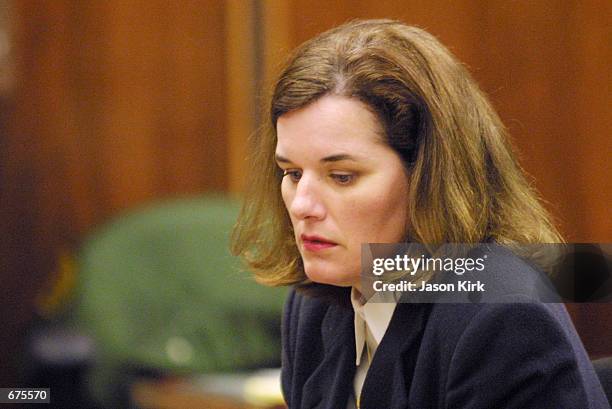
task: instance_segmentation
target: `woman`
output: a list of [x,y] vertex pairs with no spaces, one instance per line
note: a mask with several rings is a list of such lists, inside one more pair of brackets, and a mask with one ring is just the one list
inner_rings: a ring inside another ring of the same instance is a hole
[[290,408],[609,408],[601,387],[564,307],[560,304],[514,303],[529,296],[530,267],[512,254],[502,257],[491,267],[524,279],[526,288],[499,304],[384,304],[367,302],[361,295],[361,243],[436,243],[553,243],[562,241],[512,155],[501,122],[465,69],[436,39],[424,31],[391,20],[353,21],[327,32],[303,44],[295,51],[276,83],[271,101],[269,127],[253,139],[249,191],[233,239],[233,251],[243,256],[260,281],[270,285],[296,285],[286,304],[283,326],[283,393]]

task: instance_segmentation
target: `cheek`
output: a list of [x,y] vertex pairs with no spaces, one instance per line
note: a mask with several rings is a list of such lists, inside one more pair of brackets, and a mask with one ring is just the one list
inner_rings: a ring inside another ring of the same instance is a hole
[[352,231],[354,235],[351,239],[358,245],[368,242],[396,242],[401,241],[404,237],[407,225],[407,194],[402,187],[393,185],[385,189],[381,189],[376,192],[372,192],[361,201],[355,201],[352,210],[345,212],[351,216],[346,219],[347,225],[347,230]]

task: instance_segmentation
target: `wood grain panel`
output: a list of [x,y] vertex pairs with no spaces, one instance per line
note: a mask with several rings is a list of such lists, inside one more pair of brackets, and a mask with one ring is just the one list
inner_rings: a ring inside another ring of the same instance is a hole
[[572,156],[578,159],[569,171],[577,173],[579,180],[579,185],[571,187],[579,191],[582,210],[577,228],[576,241],[587,241],[612,242],[612,218],[610,214],[612,199],[612,139],[609,134],[612,127],[612,77],[609,70],[612,65],[612,48],[609,44],[612,33],[612,4],[607,1],[592,1],[588,6],[580,4],[570,15],[571,48],[575,63],[572,67],[571,76],[568,80],[576,84],[572,104],[564,110],[565,115],[571,117],[576,124],[575,131],[575,151]]
[[[53,203],[65,213],[76,237],[120,211],[159,197],[227,189],[227,148],[225,142],[225,99],[224,8],[222,3],[211,1],[158,2],[145,1],[71,2],[67,1],[19,3],[24,42],[19,48],[21,76],[26,79],[18,93],[22,108],[16,120],[39,139],[39,168],[48,180],[44,185],[48,193],[42,205]],[[58,204],[58,197],[67,203]]]
[[153,200],[174,196],[227,190],[228,149],[225,137],[226,121],[225,3],[212,0],[171,2],[155,0],[75,2],[67,0],[24,1],[14,2],[15,60],[15,84],[10,102],[2,101],[2,118],[10,112],[11,118],[5,122],[7,134],[2,140],[1,168],[3,222],[0,233],[10,235],[6,247],[14,250],[3,254],[1,278],[8,293],[1,303],[2,315],[12,317],[0,342],[2,362],[20,344],[34,313],[34,299],[41,288],[51,288],[58,255],[64,250],[76,251],[83,238],[96,227],[123,211]]
[[258,41],[256,27],[257,4],[253,1],[231,0],[226,3],[226,35],[225,42],[227,46],[226,71],[227,79],[227,138],[229,154],[228,171],[229,191],[236,193],[242,192],[244,187],[246,167],[247,139],[250,134],[255,131],[257,120],[257,109],[256,88],[259,80],[257,67],[258,59]]

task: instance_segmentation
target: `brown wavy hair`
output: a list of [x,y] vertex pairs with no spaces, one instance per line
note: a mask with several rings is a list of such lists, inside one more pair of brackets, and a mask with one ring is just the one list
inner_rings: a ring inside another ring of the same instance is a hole
[[562,239],[514,156],[503,125],[490,103],[465,68],[435,37],[421,29],[390,20],[356,20],[325,32],[299,46],[289,59],[274,86],[269,107],[269,121],[250,139],[249,178],[244,203],[232,236],[232,253],[242,256],[260,283],[271,285],[287,285],[307,282],[287,211],[281,197],[280,187],[282,175],[274,160],[277,119],[285,113],[302,108],[325,95],[331,94],[355,98],[365,103],[377,116],[385,131],[387,143],[401,156],[410,179],[408,216],[410,221],[405,240],[422,243],[465,243],[494,242],[502,244],[559,243]]

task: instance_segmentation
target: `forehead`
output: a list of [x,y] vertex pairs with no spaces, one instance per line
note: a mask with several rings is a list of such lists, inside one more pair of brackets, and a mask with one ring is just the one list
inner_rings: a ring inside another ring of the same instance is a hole
[[362,102],[354,98],[332,95],[327,95],[304,107],[281,116],[277,122],[277,153],[301,147],[306,147],[312,150],[319,148],[358,150],[366,150],[383,142],[383,130],[375,114]]

